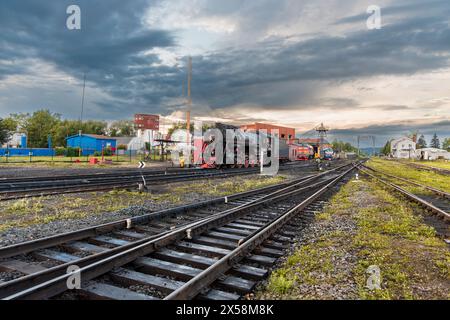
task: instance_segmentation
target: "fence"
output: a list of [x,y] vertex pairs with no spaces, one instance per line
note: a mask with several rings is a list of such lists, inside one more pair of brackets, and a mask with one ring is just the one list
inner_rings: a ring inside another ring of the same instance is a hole
[[159,149],[153,149],[149,154],[149,151],[137,150],[118,150],[113,154],[104,153],[94,150],[82,150],[81,154],[78,150],[62,150],[57,148],[53,149],[42,149],[28,148],[24,149],[14,148],[0,148],[0,163],[83,163],[88,163],[92,158],[96,158],[99,160],[106,160],[110,162],[121,163],[141,161],[147,161],[151,160],[156,161],[166,160],[170,159],[170,155],[166,155],[161,157]]

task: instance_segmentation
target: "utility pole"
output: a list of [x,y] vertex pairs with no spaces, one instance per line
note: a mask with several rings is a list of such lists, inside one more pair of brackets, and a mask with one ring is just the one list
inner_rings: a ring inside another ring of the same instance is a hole
[[191,162],[190,145],[191,144],[190,137],[190,128],[191,118],[190,120],[191,114],[192,101],[191,92],[192,70],[192,59],[190,56],[188,59],[188,71],[187,96],[187,104],[186,119],[187,135],[186,139],[187,149],[189,154],[187,156],[187,164],[189,167]]
[[81,152],[82,154],[81,148],[81,144],[82,136],[81,138],[82,132],[83,115],[84,109],[85,92],[86,80],[86,73],[84,73],[83,84],[82,99],[81,106],[80,121],[79,140],[80,143],[79,148],[79,157],[81,157]]
[[80,120],[81,125],[83,121],[84,104],[85,96],[86,75],[87,74],[84,74],[83,86],[82,97],[81,109]]

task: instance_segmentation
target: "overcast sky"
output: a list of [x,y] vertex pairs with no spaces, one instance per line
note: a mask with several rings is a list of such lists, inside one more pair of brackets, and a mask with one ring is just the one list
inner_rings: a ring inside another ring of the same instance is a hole
[[[72,119],[79,119],[83,76],[87,76],[85,118],[108,120],[131,118],[134,113],[157,113],[176,119],[184,108],[183,85],[186,81],[186,62],[189,55],[193,60],[193,114],[200,119],[243,123],[259,121],[292,126],[305,133],[321,122],[333,129],[332,136],[356,142],[356,135],[377,135],[377,145],[383,145],[387,139],[418,130],[428,137],[436,131],[442,138],[450,135],[450,0],[415,1],[393,0],[226,0],[130,0],[1,0],[0,8],[0,118],[16,112],[30,112],[44,107]],[[71,3],[81,7],[81,30],[68,30],[66,9]],[[371,4],[381,7],[382,29],[368,30],[366,22],[370,15],[366,11]]]

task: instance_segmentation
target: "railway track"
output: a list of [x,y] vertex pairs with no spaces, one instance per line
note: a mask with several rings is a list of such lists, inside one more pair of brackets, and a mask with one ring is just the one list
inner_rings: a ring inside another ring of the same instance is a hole
[[450,175],[450,170],[445,169],[431,166],[412,163],[400,162],[405,164],[408,166],[424,171],[429,171],[445,175]]
[[[446,221],[450,221],[450,194],[444,191],[400,177],[388,174],[382,172],[368,167],[361,164],[359,165],[359,169],[362,173],[367,175],[385,185],[395,190],[410,200],[418,204],[428,211],[432,212]],[[406,185],[417,187],[427,192],[424,193],[412,192],[405,189]],[[384,174],[389,180],[381,178]],[[397,182],[395,183],[391,182],[393,178]]]
[[259,169],[251,168],[253,169],[222,171],[211,171],[213,170],[204,171],[198,170],[194,171],[171,173],[166,172],[150,173],[130,173],[129,175],[116,177],[98,177],[94,176],[87,178],[63,180],[27,182],[4,182],[0,183],[0,200],[3,201],[25,198],[62,194],[86,192],[105,191],[117,189],[138,189],[138,184],[150,184],[187,181],[199,179],[224,177],[242,175],[257,173]]
[[[0,201],[5,201],[18,199],[62,194],[86,192],[105,191],[117,189],[137,189],[139,184],[143,184],[154,185],[160,183],[188,181],[197,179],[216,178],[252,174],[258,173],[260,168],[242,168],[240,169],[218,170],[214,169],[206,170],[191,169],[177,170],[147,171],[141,172],[137,170],[124,172],[101,174],[81,175],[46,177],[10,178],[0,180]],[[282,166],[279,170],[289,170],[299,168],[312,168],[316,166],[314,165],[308,163],[286,166]]]
[[[0,249],[0,268],[21,273],[19,278],[0,284],[0,299],[49,299],[67,291],[67,279],[74,274],[67,274],[67,268],[72,265],[78,266],[84,286],[75,293],[91,298],[116,299],[140,299],[149,300],[162,298],[175,299],[195,298],[220,299],[237,299],[252,289],[258,279],[265,277],[274,261],[283,254],[283,250],[289,243],[295,230],[302,224],[302,218],[298,213],[310,206],[333,187],[354,169],[354,165],[345,165],[320,174],[316,174],[287,183],[191,206],[182,207],[97,227]],[[146,293],[138,293],[132,286],[143,286]],[[44,265],[35,261],[45,261]]]

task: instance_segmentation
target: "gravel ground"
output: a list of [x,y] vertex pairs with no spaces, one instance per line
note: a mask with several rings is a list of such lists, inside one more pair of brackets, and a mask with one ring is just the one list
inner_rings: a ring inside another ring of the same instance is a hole
[[20,272],[16,271],[10,271],[6,272],[0,272],[0,281],[6,282],[11,281],[15,279],[17,279],[24,276],[25,275]]
[[[348,250],[350,244],[344,239],[339,239],[333,247],[333,253],[332,261],[334,268],[334,273],[339,276],[339,283],[327,283],[326,279],[331,275],[320,272],[314,272],[310,275],[317,280],[318,284],[312,285],[303,283],[297,284],[296,293],[302,297],[307,298],[341,300],[353,300],[358,298],[357,285],[352,276],[348,271],[353,269],[357,261],[353,252]],[[315,223],[306,228],[299,239],[298,246],[315,243],[315,240],[334,232],[344,232],[349,235],[356,235],[356,225],[353,219],[346,216],[341,216],[326,222]]]
[[[355,221],[351,215],[340,215],[328,220],[316,220],[314,215],[321,212],[328,203],[328,201],[324,201],[313,209],[315,213],[309,213],[304,217],[305,222],[303,228],[300,229],[296,238],[288,253],[278,260],[276,265],[273,269],[283,268],[285,263],[289,258],[297,250],[303,246],[316,244],[325,236],[338,232],[342,232],[350,236],[344,239],[339,237],[332,247],[333,254],[332,261],[334,268],[334,274],[339,275],[339,282],[329,282],[330,274],[314,271],[309,275],[316,280],[316,284],[300,283],[295,283],[295,297],[292,299],[308,299],[353,300],[358,298],[357,285],[349,271],[353,269],[357,261],[355,254],[349,249],[351,240],[351,236],[355,235],[357,227]],[[259,284],[256,290],[256,294],[253,294],[248,298],[253,299],[255,298],[264,300],[278,298],[265,291],[265,288],[268,284],[270,277]],[[360,198],[358,194],[354,194],[354,199],[359,202],[367,200],[367,197]],[[362,202],[357,205],[364,205]]]
[[[178,206],[185,204],[195,203],[212,199],[218,197],[193,192],[183,194],[181,203],[175,204],[170,202],[160,201],[156,202],[151,200],[145,201],[144,206],[131,206],[127,208],[116,211],[90,215],[84,218],[78,219],[70,219],[53,221],[45,224],[38,224],[23,228],[15,227],[0,233],[0,247],[6,246],[22,242],[34,240],[44,237],[46,237],[61,233],[74,231],[98,225],[132,217],[137,216]],[[254,177],[261,177],[258,175],[251,175],[238,177],[221,179],[215,179],[210,181],[220,183],[229,180],[236,184],[243,179]],[[287,180],[298,176],[298,174],[283,172],[283,176],[287,177]],[[169,185],[164,185],[160,191],[169,191]],[[197,182],[183,182],[182,185],[193,184]],[[180,183],[172,183],[170,187],[178,186]]]
[[[448,258],[446,248],[435,235],[422,231],[422,236],[411,236],[414,231],[427,230],[420,220],[414,220],[414,210],[409,213],[402,204],[397,204],[395,196],[391,199],[383,193],[378,194],[373,192],[374,185],[370,185],[365,181],[352,180],[346,187],[347,191],[339,194],[338,200],[334,200],[332,205],[319,214],[315,220],[302,230],[290,255],[283,258],[270,277],[255,292],[256,299],[334,300],[385,299],[434,299],[448,298],[448,281],[445,277],[447,270],[444,265]],[[363,287],[368,276],[363,272],[366,265],[380,265],[382,272],[382,289],[371,291]],[[400,220],[395,231],[391,229],[390,222]],[[363,228],[368,223],[374,231],[366,233]]]
[[[49,223],[36,225],[25,228],[12,228],[4,232],[0,233],[0,247],[6,246],[26,241],[29,241],[61,233],[74,231],[94,226],[149,213],[177,206],[170,203],[156,203],[148,203],[144,206],[134,206],[113,212],[105,212],[104,214],[91,216],[81,219],[77,219],[53,221]],[[191,195],[189,199],[191,203],[202,201],[208,199],[205,197]]]

